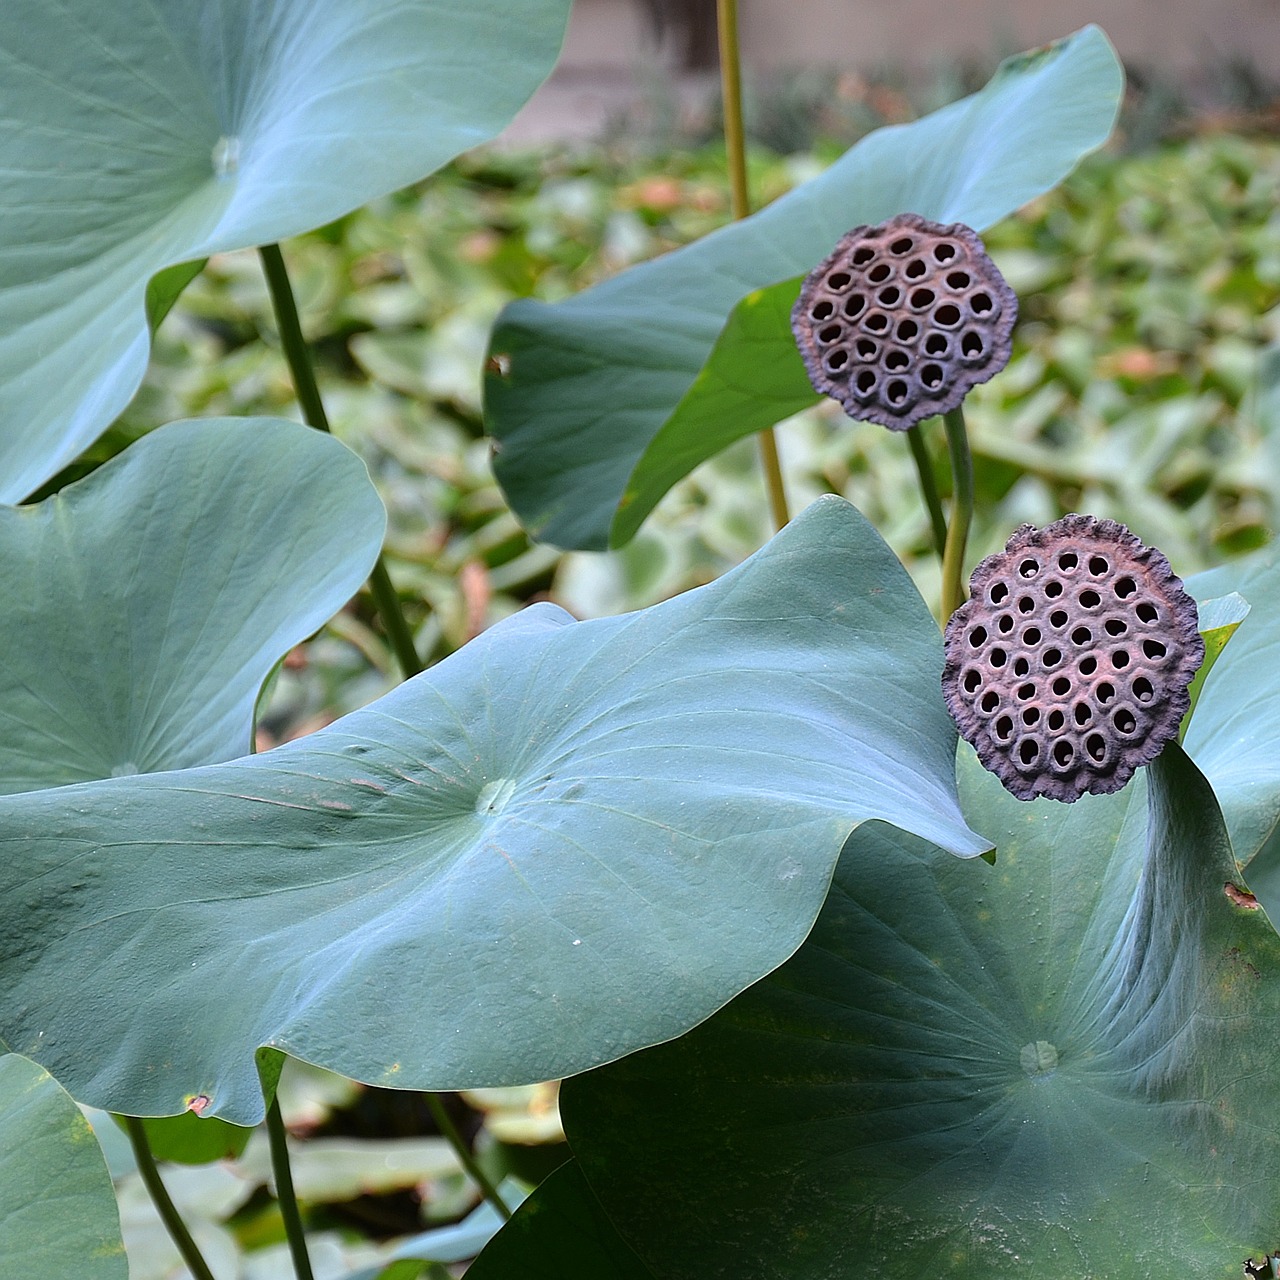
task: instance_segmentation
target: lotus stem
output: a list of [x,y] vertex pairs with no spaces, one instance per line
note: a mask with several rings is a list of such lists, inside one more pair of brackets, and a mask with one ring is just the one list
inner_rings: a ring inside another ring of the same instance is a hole
[[[262,245],[259,250],[277,322],[281,343],[304,419],[313,428],[329,433],[331,429],[319,390],[309,350],[303,336],[293,291],[281,251],[277,244]],[[381,553],[368,580],[376,608],[404,676],[411,677],[424,669],[398,597]]]
[[940,558],[944,556],[947,536],[947,525],[926,443],[921,432],[921,425],[917,424],[905,432],[918,474],[921,493],[930,517],[935,546]]
[[439,1094],[426,1093],[424,1097],[440,1132],[450,1144],[467,1174],[479,1188],[484,1198],[506,1222],[512,1218],[512,1211],[502,1197],[497,1187],[480,1167],[473,1154],[445,1108]]
[[294,1189],[285,1128],[277,1094],[267,1108],[266,1122],[276,1193],[297,1280],[314,1280],[304,1229]]
[[941,614],[943,627],[968,594],[964,584],[964,561],[968,535],[974,507],[974,479],[973,466],[962,407],[958,406],[944,415],[953,480],[952,514],[945,541],[942,570]]
[[[717,0],[717,20],[722,91],[723,127],[730,186],[732,216],[737,221],[745,218],[751,213],[747,174],[741,88],[741,64],[736,0]],[[776,436],[771,426],[758,433],[758,442],[774,529],[782,529],[790,519]]]
[[131,1116],[121,1116],[132,1148],[139,1173],[162,1222],[195,1280],[214,1280],[213,1275],[170,1196],[159,1173],[142,1120]]

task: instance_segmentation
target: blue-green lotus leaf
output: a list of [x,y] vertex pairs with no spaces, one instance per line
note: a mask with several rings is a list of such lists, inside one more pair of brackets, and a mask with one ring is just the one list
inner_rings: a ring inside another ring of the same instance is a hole
[[165,268],[225,250],[271,242],[323,224],[372,199],[420,178],[502,128],[550,69],[558,52],[570,0],[469,0],[463,5],[420,0],[64,0],[60,3],[0,5],[0,163],[6,190],[0,213],[0,501],[20,501],[89,444],[128,402],[143,375],[149,348],[146,299],[148,279]]
[[249,752],[255,702],[263,681],[276,661],[333,615],[356,591],[377,558],[385,528],[385,512],[361,460],[337,441],[291,421],[267,419],[207,419],[171,424],[145,437],[93,473],[37,505],[0,508],[0,715],[0,794],[211,763]]
[[[1007,61],[982,91],[911,124],[883,128],[863,139],[829,170],[746,219],[560,303],[515,302],[504,312],[493,334],[485,411],[495,446],[495,471],[515,511],[536,537],[567,547],[602,548],[626,540],[638,524],[618,503],[646,512],[675,480],[725,441],[760,429],[811,402],[778,299],[726,332],[712,371],[698,381],[733,308],[752,292],[804,274],[829,253],[844,231],[909,210],[944,223],[960,221],[981,230],[1060,182],[1084,155],[1103,143],[1112,129],[1123,86],[1121,67],[1104,34],[1090,26],[1067,39]],[[756,320],[773,317],[771,345]]]
[[963,824],[954,791],[954,732],[940,695],[941,647],[936,625],[895,556],[850,505],[831,497],[816,504],[751,559],[713,584],[637,614],[579,623],[549,604],[527,609],[375,703],[296,743],[221,765],[0,797],[0,1037],[43,1062],[84,1102],[141,1115],[180,1111],[194,1093],[211,1099],[206,1113],[249,1124],[262,1114],[253,1050],[262,1044],[378,1084],[435,1089],[522,1082],[572,1073],[685,1031],[794,952],[818,915],[842,842],[859,821],[881,818],[965,855],[988,847]]
[[44,1069],[19,1055],[0,1052],[0,1258],[5,1276],[52,1280],[73,1276],[85,1280],[127,1280],[128,1270],[111,1179],[101,1151],[89,1125],[70,1097]]

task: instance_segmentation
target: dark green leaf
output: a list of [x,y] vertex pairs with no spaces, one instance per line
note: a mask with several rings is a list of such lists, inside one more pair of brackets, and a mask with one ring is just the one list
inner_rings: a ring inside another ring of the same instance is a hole
[[686,1037],[565,1084],[563,1103],[567,1131],[590,1184],[625,1239],[663,1279],[752,1276],[752,1280],[1043,1277],[1047,1280],[1138,1280],[1171,1274],[1236,1279],[1243,1257],[1276,1247],[1280,1218],[1280,1066],[1270,1050],[1280,1026],[1280,940],[1262,912],[1234,905],[1223,891],[1239,874],[1209,785],[1175,744],[1137,782],[1117,796],[1017,803],[964,752],[965,811],[1000,847],[998,866],[955,861],[917,839],[878,825],[860,827],[844,851],[832,892],[810,939],[790,962]]
[[432,1089],[524,1082],[568,1074],[683,1032],[783,960],[802,942],[819,910],[842,842],[860,820],[884,818],[965,855],[988,847],[964,826],[954,796],[954,728],[941,702],[938,630],[898,560],[849,504],[833,497],[818,502],[754,557],[713,584],[637,614],[578,624],[549,604],[528,609],[382,699],[306,739],[225,765],[0,797],[0,1031],[13,1047],[47,1061],[80,1099],[135,1115],[180,1112],[193,1093],[213,1099],[207,1113],[250,1124],[263,1112],[252,1051],[264,1044],[365,1081]]
[[162,270],[152,277],[147,286],[145,302],[148,327],[152,336],[185,288],[202,270],[207,260],[202,258],[190,262],[180,263]]
[[574,1160],[554,1171],[530,1196],[467,1271],[470,1280],[656,1280],[656,1276],[622,1240],[601,1207]]
[[[980,230],[1056,184],[1111,132],[1122,87],[1122,70],[1103,33],[1091,26],[1058,43],[1008,61],[984,90],[912,124],[883,129],[862,140],[827,172],[741,222],[553,306],[521,300],[504,311],[491,343],[494,368],[486,387],[489,426],[496,443],[495,469],[514,509],[534,535],[564,547],[603,548],[630,477],[678,405],[689,430],[742,408],[740,388],[769,389],[738,427],[741,435],[772,423],[774,410],[791,402],[795,363],[787,356],[760,362],[757,336],[727,337],[714,375],[684,402],[734,307],[750,292],[807,273],[849,228],[910,210],[942,222],[962,221]],[[647,461],[643,502],[655,501],[657,488],[700,450],[664,436],[661,455]],[[777,340],[791,342],[785,327]]]

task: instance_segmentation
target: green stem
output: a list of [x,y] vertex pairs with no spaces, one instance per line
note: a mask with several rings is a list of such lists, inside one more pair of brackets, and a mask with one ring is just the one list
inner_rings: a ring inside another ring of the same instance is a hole
[[161,1179],[142,1121],[136,1117],[124,1116],[123,1120],[143,1182],[166,1229],[195,1280],[214,1280],[213,1275],[188,1230]]
[[771,426],[760,431],[757,437],[766,484],[771,514],[775,529],[780,530],[788,523],[790,517],[775,432]]
[[717,0],[717,16],[722,93],[723,127],[731,190],[731,209],[734,220],[744,219],[751,212],[747,179],[741,85],[741,65],[738,33],[737,0]]
[[922,496],[929,513],[936,548],[940,557],[944,556],[947,536],[947,525],[936,483],[931,460],[919,423],[906,432],[908,443],[917,469]]
[[277,1197],[297,1280],[314,1280],[305,1237],[305,1232],[295,1194],[287,1146],[286,1133],[278,1098],[274,1096],[266,1112],[266,1124]]
[[480,1190],[484,1198],[498,1213],[504,1221],[510,1220],[512,1212],[503,1199],[497,1187],[480,1167],[473,1154],[447,1112],[439,1095],[435,1093],[425,1093],[424,1097],[440,1132],[451,1145],[464,1169]]
[[398,595],[386,566],[384,557],[380,554],[371,573],[369,584],[377,611],[389,638],[404,676],[408,678],[421,672],[424,668],[416,649],[411,630],[403,612]]
[[953,479],[952,514],[945,542],[942,570],[942,621],[944,626],[966,596],[963,573],[966,544],[974,506],[974,480],[973,467],[962,408],[958,407],[944,415]]
[[[259,251],[277,322],[281,343],[304,419],[311,427],[328,433],[331,429],[317,383],[308,347],[303,336],[293,291],[280,248],[276,243],[260,246]],[[377,610],[402,670],[406,678],[417,674],[424,669],[384,560],[380,554],[370,578],[370,587]]]
[[[722,93],[723,127],[730,184],[732,217],[736,220],[746,218],[751,213],[747,174],[741,86],[741,67],[736,0],[717,0],[717,17]],[[790,519],[775,433],[770,426],[757,435],[774,528],[781,529]]]

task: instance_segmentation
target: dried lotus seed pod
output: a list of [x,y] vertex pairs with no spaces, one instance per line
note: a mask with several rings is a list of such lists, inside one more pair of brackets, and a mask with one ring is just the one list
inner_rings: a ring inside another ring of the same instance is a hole
[[1084,794],[1117,792],[1174,737],[1189,706],[1188,686],[1205,655],[1195,606],[1161,552],[1145,546],[1122,523],[1070,514],[1041,530],[1024,524],[1010,538],[1004,551],[988,557],[973,571],[970,598],[950,619],[945,634],[944,699],[963,737],[973,745],[981,762],[1020,800],[1044,796],[1071,803]]
[[814,389],[841,402],[848,416],[903,431],[928,417],[955,409],[972,387],[993,377],[1008,363],[1018,300],[985,251],[978,234],[962,224],[941,225],[907,212],[876,226],[857,226],[842,237],[834,252],[807,276],[792,314],[792,328]]

